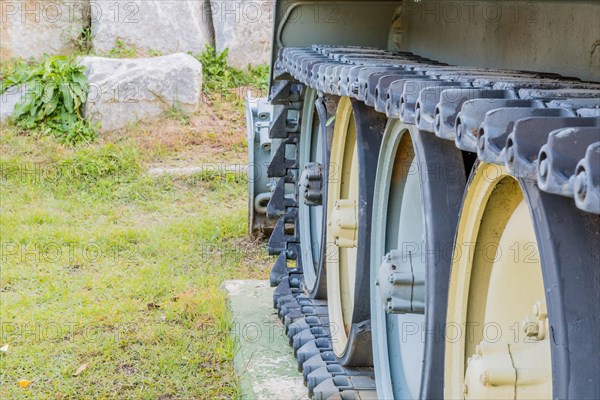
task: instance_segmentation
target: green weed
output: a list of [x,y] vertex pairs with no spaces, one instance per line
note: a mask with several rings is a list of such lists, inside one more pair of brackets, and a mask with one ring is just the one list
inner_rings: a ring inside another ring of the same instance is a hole
[[112,49],[102,55],[111,58],[125,58],[148,57],[155,57],[164,55],[162,51],[151,49],[146,50],[138,48],[134,45],[128,43],[121,39],[115,39],[115,45]]
[[81,30],[80,34],[72,38],[73,43],[76,51],[82,54],[89,54],[91,50],[92,46],[92,36],[91,23],[87,26],[86,26]]
[[201,63],[203,67],[204,91],[207,94],[214,94],[227,95],[232,89],[244,86],[251,86],[262,90],[268,86],[269,66],[248,67],[246,71],[238,69],[229,65],[227,60],[229,51],[228,48],[219,53],[213,46],[207,46],[204,52],[195,56]]
[[147,56],[151,57],[155,57],[164,56],[164,54],[162,51],[158,50],[151,49],[146,51]]
[[97,128],[88,121],[83,118],[82,109],[87,98],[88,82],[83,72],[84,67],[78,64],[74,57],[54,56],[46,56],[38,64],[17,63],[12,71],[3,79],[0,91],[4,92],[9,87],[17,85],[26,85],[26,90],[22,100],[17,103],[11,117],[19,127],[35,133],[54,136],[61,142],[72,144],[83,142],[90,142],[95,139]]
[[63,41],[70,43],[74,53],[80,55],[86,55],[90,53],[92,49],[92,40],[93,38],[91,26],[91,13],[87,13],[85,17],[88,21],[84,21],[84,26],[75,27],[75,26],[65,30],[63,33]]
[[132,58],[136,57],[138,53],[138,49],[134,46],[126,43],[121,39],[115,39],[115,45],[112,49],[107,52],[106,56],[113,58]]
[[13,85],[11,82],[9,85],[9,77],[13,76],[18,73],[19,75],[23,73],[27,68],[33,64],[34,60],[25,60],[21,58],[13,58],[6,60],[2,60],[2,63],[0,63],[0,94],[5,92],[9,87]]
[[164,116],[169,119],[176,121],[183,125],[189,125],[190,121],[190,115],[187,111],[183,109],[180,102],[176,101],[171,106],[171,107],[164,112]]

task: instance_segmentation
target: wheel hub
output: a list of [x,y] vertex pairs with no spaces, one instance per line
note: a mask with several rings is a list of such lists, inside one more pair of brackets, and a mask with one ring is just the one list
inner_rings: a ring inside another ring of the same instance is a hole
[[548,318],[545,304],[538,300],[533,307],[533,318],[527,317],[522,324],[522,329],[526,337],[525,341],[512,343],[501,342],[497,343],[481,342],[476,348],[475,353],[468,359],[463,392],[466,399],[510,398],[516,397],[545,398],[547,394],[544,390],[544,384],[549,380],[548,369],[544,367],[550,363],[548,353],[540,343],[546,338]]
[[357,235],[358,221],[356,201],[351,199],[339,199],[336,202],[332,211],[331,216],[330,225],[336,246],[344,248],[352,248],[357,247]]
[[322,206],[323,168],[321,164],[317,162],[311,162],[306,165],[300,177],[298,185],[300,195],[304,202],[308,206]]
[[424,271],[420,272],[414,272],[412,265],[412,253],[398,250],[394,250],[385,255],[379,270],[378,280],[377,283],[382,300],[382,304],[385,304],[385,311],[390,314],[419,313],[424,312],[425,275]]
[[476,352],[468,360],[468,364],[463,391],[466,400],[467,399],[513,398],[516,384],[516,372],[512,363],[509,347],[506,343],[496,343],[494,344],[483,342],[476,347]]

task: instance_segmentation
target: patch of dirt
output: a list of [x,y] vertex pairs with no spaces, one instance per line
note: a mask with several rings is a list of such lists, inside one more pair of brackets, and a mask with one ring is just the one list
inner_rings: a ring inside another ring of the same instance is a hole
[[236,249],[235,254],[230,254],[229,257],[235,257],[243,271],[243,276],[247,279],[268,279],[273,261],[273,259],[267,255],[264,241],[259,238],[253,239],[249,237],[240,237],[231,240],[230,243],[232,247]]
[[119,365],[117,368],[119,372],[126,376],[132,376],[136,374],[137,372],[137,370],[133,365],[129,364],[121,364],[123,365]]
[[246,124],[243,106],[232,101],[221,101],[221,99],[206,99],[199,111],[186,116],[185,120],[165,117],[157,121],[139,124],[125,131],[106,133],[106,139],[115,141],[125,136],[135,142],[144,154],[149,167],[169,166],[174,167],[197,165],[202,163],[215,161],[246,162]]

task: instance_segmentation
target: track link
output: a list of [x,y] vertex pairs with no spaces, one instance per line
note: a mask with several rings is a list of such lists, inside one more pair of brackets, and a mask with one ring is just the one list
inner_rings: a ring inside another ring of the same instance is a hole
[[301,371],[310,396],[314,399],[320,400],[335,399],[376,399],[375,382],[373,368],[346,368],[337,363],[332,347],[327,306],[327,301],[308,298],[300,288],[301,276],[293,274],[289,278],[283,279],[274,291],[273,300],[274,307],[278,310],[278,315],[284,325],[286,333],[298,362],[298,370]]
[[[454,141],[457,148],[476,154],[479,160],[505,167],[509,174],[536,182],[541,190],[573,198],[575,206],[586,212],[600,215],[600,84],[583,82],[554,74],[451,66],[409,53],[393,53],[373,48],[312,45],[307,48],[282,48],[274,69],[274,83],[270,100],[279,108],[278,117],[271,125],[271,138],[281,138],[286,144],[297,144],[299,120],[294,121],[304,87],[311,87],[323,94],[353,97],[380,112],[444,139]],[[316,399],[377,399],[373,369],[366,368],[344,368],[338,363],[332,349],[326,300],[310,299],[302,289],[302,262],[298,248],[298,234],[289,235],[286,226],[297,226],[298,193],[291,197],[285,190],[285,183],[298,184],[297,154],[287,151],[285,143],[273,160],[269,176],[280,178],[268,209],[280,218],[269,243],[269,253],[279,255],[272,272],[271,283],[275,287],[274,302],[296,356],[310,395]],[[297,261],[294,269],[287,266],[290,259]]]

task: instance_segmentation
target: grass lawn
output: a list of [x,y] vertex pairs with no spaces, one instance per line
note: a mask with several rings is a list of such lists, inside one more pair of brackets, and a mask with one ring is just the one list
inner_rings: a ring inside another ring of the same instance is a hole
[[[224,279],[267,278],[270,262],[262,243],[252,242],[247,236],[247,183],[245,174],[225,173],[223,167],[245,163],[246,154],[244,116],[240,106],[217,101],[193,116],[167,116],[159,123],[132,126],[123,132],[105,135],[92,144],[70,147],[61,145],[51,138],[28,136],[10,126],[4,126],[0,135],[0,238],[1,245],[0,302],[1,346],[0,357],[0,398],[70,399],[91,398],[146,399],[211,399],[239,397],[239,391],[232,361],[236,346],[229,332],[231,321],[221,284]],[[149,175],[147,169],[156,166],[205,166],[203,172],[187,176]]]

